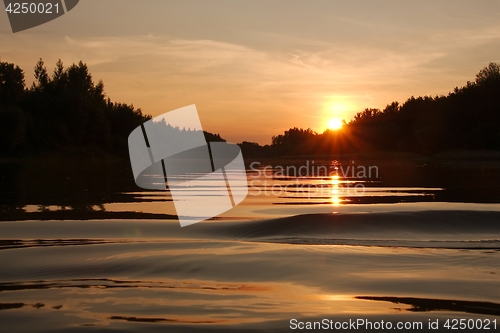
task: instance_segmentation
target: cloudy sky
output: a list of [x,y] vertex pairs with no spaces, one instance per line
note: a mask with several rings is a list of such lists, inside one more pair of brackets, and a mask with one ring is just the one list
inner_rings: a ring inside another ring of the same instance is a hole
[[456,86],[461,86],[474,79],[477,72],[491,61],[500,62],[500,0],[448,1],[353,0],[349,1],[236,0],[81,0],[78,6],[60,18],[41,26],[15,34],[11,32],[6,13],[0,13],[0,61],[13,62],[25,70],[27,83],[31,85],[34,64],[42,57],[51,70],[59,57],[67,65],[81,60],[88,65],[95,81],[103,80],[107,94],[112,100],[132,104],[153,116],[190,104],[196,104],[204,129],[221,135],[231,142],[252,141],[270,143],[271,137],[291,127],[311,128],[321,133],[331,118],[351,119],[353,115],[367,107],[383,108],[392,101],[404,102],[410,96],[446,94]]

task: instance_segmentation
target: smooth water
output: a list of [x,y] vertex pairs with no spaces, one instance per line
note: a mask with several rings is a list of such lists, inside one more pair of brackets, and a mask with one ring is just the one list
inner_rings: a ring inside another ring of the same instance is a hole
[[499,168],[494,165],[433,165],[381,163],[377,177],[353,177],[349,174],[292,176],[280,174],[276,168],[248,169],[249,196],[239,206],[208,221],[181,228],[176,219],[175,206],[168,192],[143,191],[135,186],[128,164],[117,161],[99,162],[49,161],[8,162],[1,167],[0,278],[0,324],[7,331],[165,331],[289,331],[291,319],[314,322],[327,318],[335,321],[358,320],[405,322],[422,322],[426,329],[429,321],[439,320],[441,330],[447,319],[461,318],[485,321],[500,319],[500,195]]

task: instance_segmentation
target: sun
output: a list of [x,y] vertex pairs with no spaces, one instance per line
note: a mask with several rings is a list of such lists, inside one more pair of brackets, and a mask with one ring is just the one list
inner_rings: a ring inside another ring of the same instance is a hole
[[336,130],[340,129],[343,125],[343,123],[341,119],[335,118],[333,118],[328,121],[328,129],[335,130]]

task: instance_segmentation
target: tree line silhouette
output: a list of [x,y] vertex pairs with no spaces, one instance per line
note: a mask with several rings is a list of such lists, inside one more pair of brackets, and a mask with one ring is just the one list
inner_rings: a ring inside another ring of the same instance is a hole
[[[125,156],[128,152],[128,136],[132,130],[146,121],[151,119],[151,115],[146,115],[132,105],[112,101],[105,95],[103,82],[94,83],[86,64],[80,62],[65,68],[60,59],[52,73],[48,72],[41,58],[34,68],[35,80],[31,87],[26,87],[24,73],[22,69],[12,63],[0,62],[0,154],[19,156],[49,152],[102,151]],[[204,132],[208,141],[223,141],[220,135]]]
[[[239,144],[245,157],[258,157],[341,154],[380,151],[394,151],[430,154],[451,150],[500,150],[500,64],[491,63],[476,75],[476,80],[452,91],[446,96],[409,97],[401,106],[397,101],[387,105],[383,110],[368,108],[359,113],[339,130],[327,130],[320,134],[310,129],[292,128],[279,135],[273,136],[271,145],[261,146],[256,143],[245,141]],[[123,155],[128,153],[127,142],[131,130],[152,118],[133,106],[112,101],[105,95],[103,82],[94,83],[86,65],[81,61],[66,68],[60,59],[50,75],[41,58],[34,68],[35,81],[30,88],[26,87],[23,70],[13,64],[0,61],[0,153],[6,155],[21,155],[44,152],[63,152],[84,149],[95,149]],[[206,141],[225,141],[217,134],[205,132]]]
[[323,133],[319,134],[310,129],[292,128],[279,135],[273,136],[271,147],[262,147],[261,152],[270,155],[290,155],[343,154],[357,152],[390,151],[409,152],[423,154],[432,154],[453,150],[500,150],[500,64],[491,63],[477,74],[474,82],[468,82],[464,87],[456,88],[446,96],[409,97],[401,106],[398,102],[392,102],[382,110],[370,108],[356,114],[354,119],[337,131],[327,130]]

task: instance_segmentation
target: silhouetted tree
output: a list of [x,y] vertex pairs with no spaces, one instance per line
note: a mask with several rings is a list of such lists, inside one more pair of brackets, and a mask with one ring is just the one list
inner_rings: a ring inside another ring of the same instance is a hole
[[42,59],[40,57],[40,59],[36,65],[34,71],[35,81],[33,84],[33,89],[45,89],[47,86],[49,82],[49,77],[47,71],[47,70]]
[[203,131],[204,132],[205,140],[208,142],[227,142],[219,135],[221,134],[214,134],[209,132]]
[[23,98],[25,86],[24,73],[19,67],[9,63],[0,62],[0,104],[6,106],[16,105],[20,103],[21,99]]
[[476,76],[476,83],[480,85],[485,83],[489,81],[500,81],[500,65],[492,62],[486,67],[481,70]]

